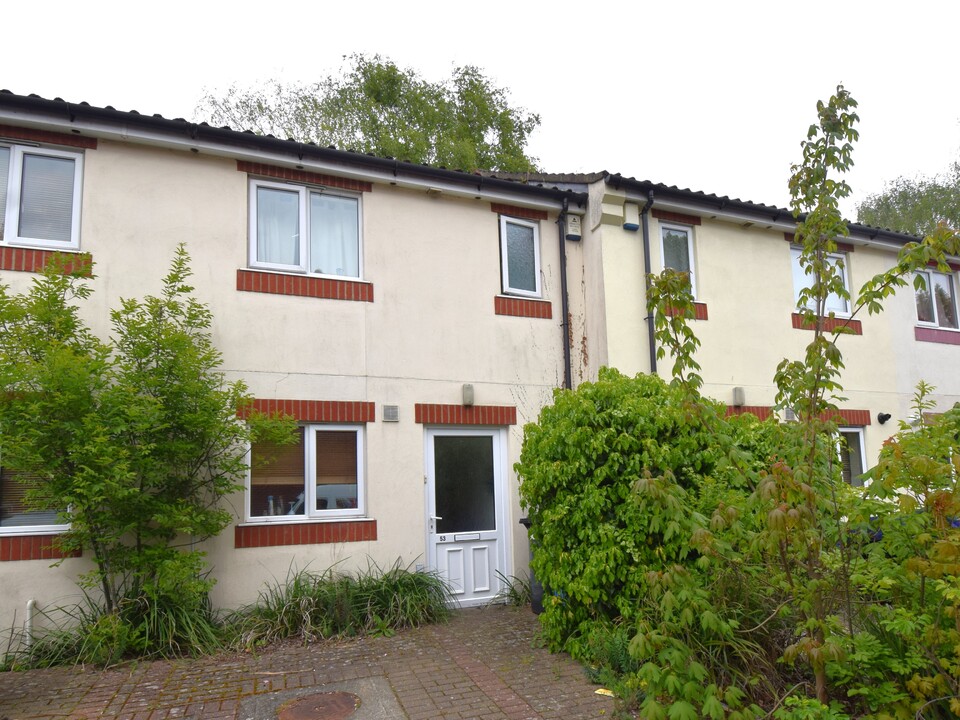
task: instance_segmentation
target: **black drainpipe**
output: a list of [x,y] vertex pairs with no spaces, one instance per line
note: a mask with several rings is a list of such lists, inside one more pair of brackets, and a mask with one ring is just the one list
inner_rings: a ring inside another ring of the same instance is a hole
[[[642,237],[644,261],[644,276],[646,292],[645,301],[649,296],[649,277],[651,273],[650,248],[649,227],[648,212],[654,201],[654,192],[649,190],[647,201],[641,211],[642,225]],[[657,363],[656,342],[654,332],[654,317],[652,312],[648,312],[646,318],[649,348],[650,374],[657,374]]]
[[572,381],[570,341],[569,307],[568,298],[565,243],[566,227],[566,216],[568,205],[568,199],[564,197],[562,210],[558,217],[557,223],[559,228],[559,242],[561,301],[562,320],[561,325],[563,340],[564,372],[564,389],[572,389]]

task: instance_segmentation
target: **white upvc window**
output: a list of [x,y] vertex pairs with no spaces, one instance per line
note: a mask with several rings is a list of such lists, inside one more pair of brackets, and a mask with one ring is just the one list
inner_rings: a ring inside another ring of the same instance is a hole
[[[800,308],[800,292],[810,287],[810,277],[805,272],[800,263],[802,248],[795,246],[791,246],[791,260],[796,307]],[[826,314],[833,313],[838,316],[848,316],[850,313],[848,300],[832,292],[826,299],[824,310]],[[842,279],[844,288],[849,292],[849,285],[844,254],[829,254],[826,261],[838,270]],[[811,305],[810,310],[816,310]]]
[[362,275],[361,203],[358,195],[328,189],[260,180],[250,180],[249,263],[252,267],[307,274],[360,279]]
[[79,234],[83,154],[45,148],[4,143],[0,140],[0,244],[60,249],[79,249]]
[[249,483],[247,493],[247,520],[268,522],[365,516],[364,449],[362,426],[307,424],[298,428],[298,440],[294,444],[281,446],[264,443],[254,443],[251,449]]
[[500,215],[500,233],[502,276],[502,293],[537,298],[541,297],[541,274],[539,240],[539,223]]
[[60,523],[58,511],[53,510],[37,510],[26,503],[26,492],[39,481],[30,475],[18,474],[0,466],[0,535],[19,535],[56,533],[68,530],[70,525]]
[[689,277],[692,297],[697,298],[697,286],[695,268],[695,260],[693,242],[693,229],[689,226],[666,224],[661,224],[661,253],[663,268],[667,268],[684,273]]
[[843,427],[838,431],[838,447],[841,466],[841,474],[843,481],[855,487],[861,487],[863,483],[863,475],[866,470],[864,444],[864,433],[862,428],[852,427]]
[[957,301],[955,287],[955,280],[954,275],[930,270],[923,270],[916,273],[917,277],[921,279],[921,287],[915,289],[915,293],[918,323],[950,329],[958,329]]

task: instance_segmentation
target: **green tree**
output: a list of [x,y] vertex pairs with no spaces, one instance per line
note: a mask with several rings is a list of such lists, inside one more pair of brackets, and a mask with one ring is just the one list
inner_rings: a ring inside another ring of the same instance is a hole
[[113,336],[109,342],[98,339],[80,320],[79,304],[91,294],[90,285],[59,262],[52,262],[27,293],[14,295],[0,285],[0,441],[5,466],[30,478],[28,500],[35,509],[57,510],[71,529],[58,539],[65,549],[90,548],[96,565],[83,584],[101,589],[106,614],[123,613],[133,604],[202,608],[212,581],[203,576],[203,554],[193,543],[218,534],[233,517],[220,501],[235,490],[246,469],[245,448],[251,438],[260,433],[281,441],[291,434],[288,421],[258,416],[240,417],[250,401],[242,382],[228,382],[218,369],[221,358],[210,337],[211,312],[191,295],[189,257],[181,244],[159,296],[125,301],[111,313]]
[[960,162],[955,161],[945,174],[931,177],[908,178],[902,176],[887,184],[882,192],[868,196],[857,208],[858,222],[920,236],[932,234],[939,223],[943,223],[954,229],[960,228]]
[[510,105],[507,91],[493,84],[476,66],[455,67],[449,79],[439,82],[426,81],[416,70],[401,68],[387,58],[352,55],[342,73],[305,86],[272,81],[265,87],[248,89],[231,86],[222,97],[210,94],[202,99],[196,114],[208,118],[210,123],[308,142],[424,164],[431,164],[469,171],[484,170],[523,172],[536,170],[536,159],[525,154],[529,135],[540,125],[540,117]]

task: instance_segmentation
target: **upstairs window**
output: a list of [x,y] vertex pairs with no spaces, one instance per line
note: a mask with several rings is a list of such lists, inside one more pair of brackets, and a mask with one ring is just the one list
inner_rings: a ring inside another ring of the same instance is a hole
[[506,294],[541,298],[541,280],[539,242],[539,223],[509,217],[500,216],[500,231],[502,274],[502,292]]
[[0,243],[62,249],[75,249],[79,247],[80,191],[83,159],[81,154],[57,150],[0,143]]
[[355,426],[331,425],[306,425],[299,428],[299,440],[293,445],[278,446],[265,443],[255,443],[251,450],[251,468],[248,498],[248,518],[252,521],[283,521],[363,516],[365,510],[363,477],[364,473],[362,428]]
[[361,278],[361,270],[360,197],[324,189],[255,180],[250,184],[250,267],[336,277]]
[[[800,309],[800,293],[811,286],[811,278],[805,272],[800,263],[801,248],[793,246],[791,252],[792,272],[796,306]],[[849,315],[849,305],[847,300],[832,292],[826,299],[824,310],[825,314],[833,313],[837,315]],[[842,279],[844,288],[849,292],[849,287],[843,254],[831,254],[826,257],[828,263],[838,270]],[[808,309],[816,310],[811,304]]]
[[958,329],[958,317],[954,278],[951,274],[947,274],[930,270],[916,272],[917,277],[922,280],[921,285],[915,292],[918,322],[950,329]]
[[661,225],[661,256],[664,269],[671,269],[682,273],[686,273],[690,281],[691,294],[697,299],[697,286],[694,267],[693,238],[692,228],[687,226],[671,225]]

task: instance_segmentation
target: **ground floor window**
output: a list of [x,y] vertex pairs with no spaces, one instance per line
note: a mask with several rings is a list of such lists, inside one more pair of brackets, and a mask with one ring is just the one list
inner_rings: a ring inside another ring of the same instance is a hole
[[862,428],[842,428],[839,432],[839,448],[842,478],[846,483],[860,488],[863,484],[863,474],[866,469],[864,461],[864,440]]
[[361,426],[323,425],[310,424],[299,427],[297,443],[281,447],[268,443],[255,443],[251,449],[251,468],[248,494],[248,519],[262,521],[363,516],[365,512],[363,434]]
[[57,531],[66,529],[67,526],[59,523],[58,518],[59,513],[56,509],[38,510],[26,503],[26,493],[41,481],[33,476],[21,473],[15,473],[8,469],[0,466],[0,534],[7,534],[27,530]]

